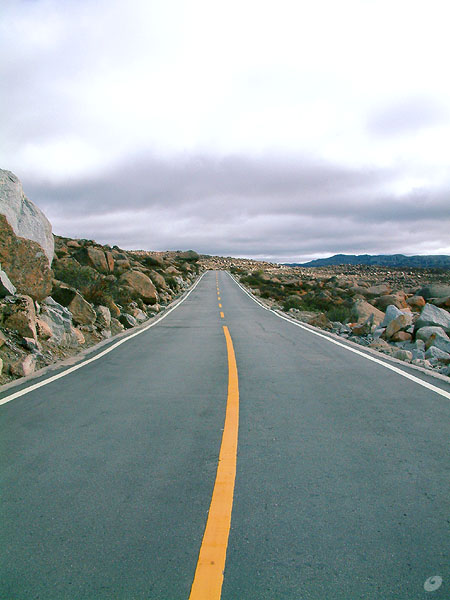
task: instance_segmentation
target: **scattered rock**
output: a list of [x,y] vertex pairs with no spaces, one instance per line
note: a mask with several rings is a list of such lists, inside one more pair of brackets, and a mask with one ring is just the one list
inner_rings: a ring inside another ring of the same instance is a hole
[[394,351],[393,357],[403,361],[411,361],[413,360],[413,356],[411,351],[406,350],[402,349],[397,349],[399,350]]
[[90,303],[85,300],[77,291],[73,298],[68,306],[68,308],[72,315],[74,322],[79,325],[93,325],[97,319],[97,315],[95,311],[92,307]]
[[424,287],[420,289],[417,293],[417,295],[421,296],[426,300],[433,298],[441,298],[445,297],[450,296],[450,285],[437,283],[435,284],[431,284]]
[[128,329],[136,326],[137,325],[137,321],[136,320],[132,315],[127,313],[122,313],[119,318],[119,322],[122,324],[125,329]]
[[22,358],[18,361],[10,366],[11,373],[18,377],[22,377],[30,375],[35,372],[36,364],[36,356],[31,354],[22,359]]
[[412,309],[416,311],[420,311],[425,305],[426,303],[425,299],[421,296],[416,295],[407,299],[406,302]]
[[415,329],[417,330],[424,327],[433,326],[442,327],[446,333],[450,333],[450,313],[443,309],[435,306],[429,303],[427,303],[423,309],[415,325]]
[[374,306],[367,302],[363,300],[357,300],[353,306],[353,310],[354,310],[358,318],[358,322],[363,322],[367,320],[373,314],[373,324],[378,325],[382,323],[385,316],[385,314]]

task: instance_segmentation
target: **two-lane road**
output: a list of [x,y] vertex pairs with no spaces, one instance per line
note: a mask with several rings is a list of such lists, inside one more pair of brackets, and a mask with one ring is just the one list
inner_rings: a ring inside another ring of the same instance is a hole
[[[444,599],[450,598],[448,449],[450,413],[449,384],[414,374],[442,390],[442,395],[260,308],[226,273],[208,272],[182,304],[151,328],[85,366],[0,406],[2,486],[0,598],[7,600],[121,599],[188,600],[204,548],[227,550],[221,598],[225,600]],[[239,410],[236,480],[233,476],[233,440],[238,425],[232,423],[233,401]],[[219,451],[226,475],[216,482]],[[209,514],[214,541],[208,543],[205,528]],[[231,529],[226,521],[230,495],[225,486],[231,486]],[[10,389],[0,394],[4,400],[17,390]],[[233,379],[232,348],[238,373]]]

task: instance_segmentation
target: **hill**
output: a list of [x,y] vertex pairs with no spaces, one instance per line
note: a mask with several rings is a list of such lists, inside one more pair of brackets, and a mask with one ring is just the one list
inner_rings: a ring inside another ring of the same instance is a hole
[[402,254],[386,255],[350,255],[338,254],[328,258],[322,259],[318,259],[305,263],[288,263],[288,266],[317,267],[341,265],[375,265],[396,268],[433,268],[450,269],[450,256],[446,255],[441,255],[407,256]]

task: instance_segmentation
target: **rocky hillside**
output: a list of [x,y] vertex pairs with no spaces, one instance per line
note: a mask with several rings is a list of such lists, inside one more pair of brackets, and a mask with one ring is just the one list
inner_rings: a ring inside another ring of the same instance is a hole
[[390,269],[372,266],[348,266],[313,268],[297,267],[240,259],[217,257],[200,257],[203,268],[228,269],[246,286],[272,308],[286,312],[295,319],[326,330],[360,344],[421,367],[435,370],[446,376],[450,375],[450,276],[448,272],[422,269]]
[[0,171],[0,385],[32,373],[37,369],[77,353],[128,328],[133,327],[150,319],[192,284],[200,270],[197,252],[166,252],[126,251],[114,246],[103,246],[91,240],[75,240],[52,235],[50,223],[42,213],[24,194],[19,180],[9,171]]

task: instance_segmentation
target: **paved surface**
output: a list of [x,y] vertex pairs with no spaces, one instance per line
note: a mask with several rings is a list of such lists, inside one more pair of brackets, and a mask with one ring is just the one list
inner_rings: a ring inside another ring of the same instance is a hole
[[[220,304],[218,308],[215,273],[208,273],[183,304],[157,325],[85,367],[0,407],[2,484],[0,598],[11,600],[188,599],[214,485],[227,398],[227,352],[222,326],[227,324],[233,341],[239,377],[240,421],[236,487],[222,596],[223,600],[372,599],[450,599],[449,538],[449,400],[372,362],[336,346],[265,311],[242,292],[226,273],[219,273]],[[439,589],[426,591],[423,584],[433,575],[443,578]],[[434,380],[433,384],[449,392],[449,384]]]

